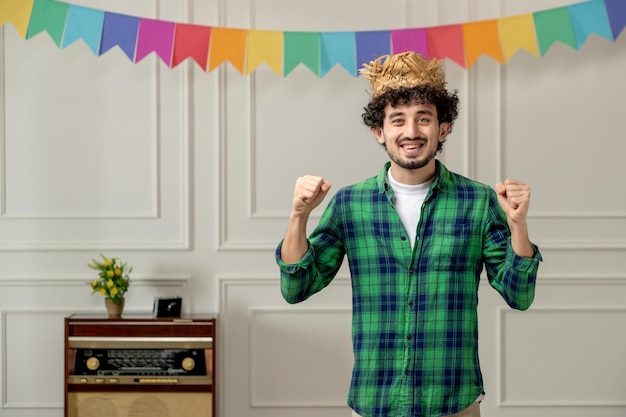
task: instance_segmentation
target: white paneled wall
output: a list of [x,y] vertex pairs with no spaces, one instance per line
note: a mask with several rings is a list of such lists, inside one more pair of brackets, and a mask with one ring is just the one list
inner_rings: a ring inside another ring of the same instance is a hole
[[[125,308],[132,312],[150,312],[154,296],[181,295],[185,313],[219,313],[218,410],[219,417],[349,417],[345,401],[351,369],[349,274],[344,269],[328,288],[300,305],[288,305],[281,299],[273,251],[287,225],[294,179],[308,173],[323,175],[338,188],[376,174],[387,156],[360,121],[368,84],[337,66],[321,79],[302,66],[283,78],[263,64],[251,75],[240,75],[229,63],[208,74],[191,61],[170,70],[153,54],[135,65],[117,48],[97,58],[81,41],[59,50],[45,32],[25,42],[9,23],[0,30],[0,411],[2,417],[62,417],[63,316],[76,311],[105,312],[101,296],[90,296],[88,261],[100,253],[121,257],[136,268]],[[480,353],[487,394],[481,408],[485,417],[623,417],[626,413],[626,279],[622,261],[626,248],[626,202],[622,161],[625,152],[623,110],[626,35],[612,43],[593,35],[579,51],[557,43],[541,59],[521,50],[505,66],[483,56],[468,70],[446,60],[449,87],[460,90],[461,114],[440,158],[453,170],[489,184],[511,176],[532,185],[531,236],[544,253],[534,306],[527,312],[511,311],[485,281],[480,290]],[[571,0],[480,0],[300,1],[286,0],[75,0],[70,3],[144,17],[211,26],[302,31],[374,30],[433,26],[509,16],[572,4]]]

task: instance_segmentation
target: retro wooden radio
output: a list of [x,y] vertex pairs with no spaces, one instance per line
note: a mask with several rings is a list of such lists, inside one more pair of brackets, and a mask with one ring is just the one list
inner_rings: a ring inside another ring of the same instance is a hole
[[129,316],[118,319],[110,319],[103,317],[73,315],[65,318],[65,417],[215,417],[215,349],[216,317],[164,318]]

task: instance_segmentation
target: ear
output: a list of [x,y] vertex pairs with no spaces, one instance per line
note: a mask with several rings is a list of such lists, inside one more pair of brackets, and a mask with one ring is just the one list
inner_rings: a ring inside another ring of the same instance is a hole
[[450,123],[446,122],[444,122],[440,124],[440,132],[439,141],[443,142],[446,138],[450,131]]
[[385,144],[385,140],[383,134],[383,129],[379,127],[372,127],[372,132],[374,135],[379,144],[383,145]]

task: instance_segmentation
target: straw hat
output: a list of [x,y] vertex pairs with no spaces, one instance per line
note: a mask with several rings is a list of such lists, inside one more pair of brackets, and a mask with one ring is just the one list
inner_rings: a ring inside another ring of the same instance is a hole
[[369,63],[363,64],[363,68],[359,71],[361,75],[370,82],[372,99],[388,91],[404,87],[410,88],[422,85],[427,85],[439,89],[445,89],[446,85],[445,74],[442,68],[442,60],[436,58],[429,60],[421,55],[411,51],[399,53],[394,55],[384,55]]

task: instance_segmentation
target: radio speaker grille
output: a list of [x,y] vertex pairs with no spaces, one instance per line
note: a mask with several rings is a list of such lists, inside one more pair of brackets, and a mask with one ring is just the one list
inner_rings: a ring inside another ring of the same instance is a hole
[[135,392],[76,392],[68,394],[68,417],[212,417],[212,393],[161,392],[157,393]]

